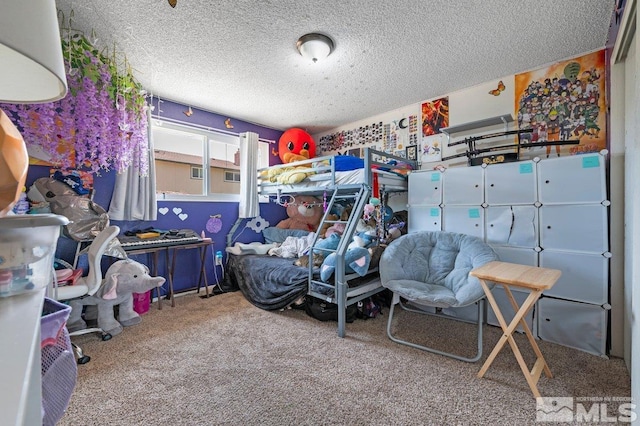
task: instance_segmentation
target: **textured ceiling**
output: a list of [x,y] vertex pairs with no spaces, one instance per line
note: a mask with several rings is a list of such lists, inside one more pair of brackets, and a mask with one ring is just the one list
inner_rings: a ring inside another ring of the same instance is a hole
[[[71,26],[90,35],[95,32],[98,47],[116,45],[131,64],[140,83],[154,95],[221,114],[279,129],[297,126],[316,133],[491,80],[514,74],[604,47],[614,6],[614,0],[321,0],[178,0],[174,9],[165,0],[55,0],[66,21],[73,15]],[[335,50],[324,62],[312,63],[299,56],[295,46],[297,39],[308,32],[322,32],[335,41]]]

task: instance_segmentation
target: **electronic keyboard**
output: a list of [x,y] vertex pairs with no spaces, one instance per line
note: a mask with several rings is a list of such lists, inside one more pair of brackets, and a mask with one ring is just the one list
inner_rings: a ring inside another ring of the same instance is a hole
[[174,238],[146,239],[131,239],[119,238],[122,248],[127,251],[156,247],[168,247],[177,245],[181,245],[199,242],[203,240],[198,236],[195,235],[186,237]]

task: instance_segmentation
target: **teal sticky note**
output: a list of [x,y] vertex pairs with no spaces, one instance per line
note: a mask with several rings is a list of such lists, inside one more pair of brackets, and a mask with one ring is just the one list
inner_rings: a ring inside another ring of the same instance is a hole
[[475,219],[480,218],[480,214],[479,209],[475,208],[471,209],[469,209],[468,214],[469,214],[469,218]]
[[433,217],[439,217],[440,215],[440,209],[438,208],[431,208],[430,211],[430,216]]
[[523,163],[519,165],[519,173],[522,174],[529,174],[533,172],[533,165],[530,163]]
[[431,177],[431,181],[433,182],[437,182],[440,181],[440,173],[432,173]]
[[597,156],[587,156],[582,158],[582,167],[585,168],[595,168],[599,167],[599,157]]

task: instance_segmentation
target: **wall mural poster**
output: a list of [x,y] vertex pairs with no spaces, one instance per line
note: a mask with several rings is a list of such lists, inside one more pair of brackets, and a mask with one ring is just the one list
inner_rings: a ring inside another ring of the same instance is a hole
[[441,156],[442,144],[444,140],[440,131],[441,129],[449,126],[449,97],[444,97],[435,100],[422,103],[421,110],[421,140],[418,147],[419,149],[418,160],[422,163],[434,162],[441,161]]
[[515,106],[519,129],[533,129],[532,133],[521,134],[521,143],[536,142],[578,140],[579,144],[574,144],[540,147],[530,150],[530,156],[553,157],[568,154],[572,155],[599,151],[606,148],[605,52],[601,50],[581,57],[558,63],[546,68],[515,75]]
[[431,101],[427,101],[422,104],[422,134],[423,138],[439,133],[441,128],[449,127],[449,103],[448,96]]

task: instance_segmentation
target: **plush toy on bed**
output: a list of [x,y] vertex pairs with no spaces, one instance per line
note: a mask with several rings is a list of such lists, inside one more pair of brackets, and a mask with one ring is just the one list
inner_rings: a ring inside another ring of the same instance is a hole
[[[346,228],[346,223],[333,223],[325,232],[325,238],[334,234],[342,235]],[[340,221],[346,222],[349,218],[352,209],[350,206],[345,208],[342,212],[339,217]]]
[[[355,235],[345,254],[345,273],[355,273],[363,277],[367,272],[369,268],[372,256],[371,252],[367,247],[375,242],[375,238],[365,234]],[[324,260],[320,268],[321,281],[328,282],[335,271],[336,263],[336,253],[330,253]]]
[[312,137],[304,130],[297,128],[291,128],[284,132],[279,139],[278,154],[283,164],[310,159],[315,157],[316,153],[316,144]]
[[286,229],[298,229],[312,232],[316,231],[324,213],[323,210],[322,201],[315,197],[300,195],[295,197],[295,201],[287,205],[286,210],[288,218],[281,221],[276,225],[277,228]]
[[[286,164],[310,159],[315,157],[316,153],[316,147],[315,142],[311,136],[303,130],[298,128],[291,128],[284,132],[279,139],[278,150],[278,154],[283,164]],[[262,173],[261,177],[270,181],[282,184],[295,184],[300,182],[305,179],[308,175],[314,173],[309,171],[311,163],[308,163],[302,166],[271,168],[267,169]]]

